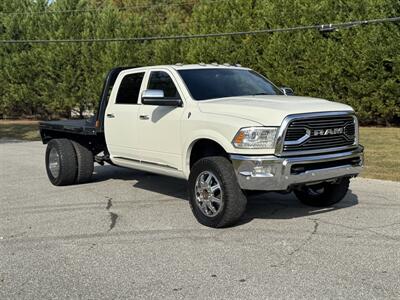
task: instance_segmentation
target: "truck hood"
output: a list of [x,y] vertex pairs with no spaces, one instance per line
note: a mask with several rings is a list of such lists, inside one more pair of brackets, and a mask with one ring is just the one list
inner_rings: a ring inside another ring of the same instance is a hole
[[347,105],[317,98],[294,96],[277,96],[279,95],[263,96],[244,96],[223,98],[199,101],[199,107],[202,112],[231,116],[246,119],[257,122],[265,126],[280,126],[284,118],[288,115],[295,114],[316,112],[349,111],[354,111],[351,107]]

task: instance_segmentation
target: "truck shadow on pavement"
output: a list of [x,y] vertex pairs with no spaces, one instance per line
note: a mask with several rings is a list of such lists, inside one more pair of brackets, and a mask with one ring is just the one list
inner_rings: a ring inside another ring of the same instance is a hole
[[248,202],[246,212],[242,218],[238,225],[247,223],[255,219],[291,219],[303,217],[310,217],[354,206],[358,204],[358,198],[350,189],[344,199],[340,202],[334,205],[324,208],[307,206],[300,202],[293,193],[286,194],[274,193],[273,192],[260,194],[256,196],[252,196],[248,197]]
[[[358,197],[349,190],[345,198],[340,202],[332,206],[324,208],[312,207],[304,205],[297,199],[293,193],[284,194],[269,192],[247,197],[248,201],[246,212],[237,226],[245,224],[255,219],[290,219],[304,217],[309,217],[351,207],[358,204]],[[122,168],[107,165],[102,167],[96,167],[93,181],[98,182],[111,179],[130,180],[136,181],[132,186],[136,188],[159,194],[166,196],[188,201],[187,182],[181,179]]]
[[136,181],[133,185],[133,187],[151,192],[158,193],[167,196],[181,199],[182,200],[188,200],[187,189],[187,183],[185,180],[171,177],[154,174],[137,170],[119,167],[116,167],[109,165],[103,166],[96,166],[92,182],[98,182],[115,179],[130,181]]

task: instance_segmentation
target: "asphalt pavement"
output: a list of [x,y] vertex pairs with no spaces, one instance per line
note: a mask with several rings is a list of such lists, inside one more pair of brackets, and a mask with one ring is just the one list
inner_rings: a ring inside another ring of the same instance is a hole
[[192,215],[187,199],[185,181],[112,166],[95,166],[94,181],[87,184],[64,187],[53,187],[48,180],[44,166],[44,146],[39,142],[0,144],[0,299],[39,299],[60,298],[107,299],[112,298],[133,299],[223,299],[310,298],[315,299],[338,298],[359,299],[382,298],[400,299],[400,183],[357,178],[351,181],[351,189],[344,200],[333,207],[325,209],[310,208],[299,203],[294,196],[271,193],[250,198],[246,214],[239,225],[226,229],[211,229],[198,224]]

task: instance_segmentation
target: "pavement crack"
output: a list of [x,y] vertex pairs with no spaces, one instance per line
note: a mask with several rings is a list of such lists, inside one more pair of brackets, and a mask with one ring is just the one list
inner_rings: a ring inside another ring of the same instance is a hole
[[108,231],[108,232],[112,230],[115,226],[118,218],[119,217],[118,214],[115,213],[110,211],[110,210],[112,207],[113,206],[112,199],[111,197],[106,197],[108,201],[107,202],[106,209],[109,213],[110,217],[110,225]]
[[326,221],[319,221],[321,222],[328,225],[341,227],[346,229],[355,230],[353,231],[367,232],[372,233],[381,237],[386,238],[392,240],[398,241],[399,239],[395,237],[382,233],[378,232],[372,229],[390,228],[389,227],[400,225],[400,222],[396,222],[388,224],[381,225],[375,226],[369,226],[361,227],[353,226],[342,224],[334,223]]
[[395,241],[400,241],[400,239],[391,236],[383,233],[377,232],[371,229],[367,229],[365,230],[376,235],[380,236],[380,237]]
[[108,231],[110,231],[115,227],[117,218],[118,218],[118,215],[114,213],[110,212],[109,211],[111,221],[110,226]]
[[305,246],[309,243],[313,236],[314,235],[316,234],[319,226],[319,220],[317,219],[310,219],[314,222],[314,226],[312,231],[306,239],[296,248],[287,255],[290,256],[291,256],[298,252]]
[[109,210],[112,206],[112,198],[110,197],[105,197],[108,198],[106,209]]
[[400,225],[400,222],[395,222],[393,223],[392,223],[384,225],[377,226],[363,227],[366,229],[374,229],[385,228],[395,226]]
[[287,255],[286,259],[277,264],[271,265],[271,267],[281,267],[285,265],[289,262],[290,262],[294,254],[295,254],[302,250],[312,239],[315,234],[317,234],[317,233],[319,226],[319,219],[308,219],[314,222],[313,230],[310,233],[307,237],[300,245],[290,252]]

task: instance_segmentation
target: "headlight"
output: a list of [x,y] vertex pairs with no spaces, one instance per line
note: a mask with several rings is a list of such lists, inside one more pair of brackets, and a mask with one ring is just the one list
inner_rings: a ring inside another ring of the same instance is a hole
[[251,149],[273,149],[275,146],[275,139],[278,129],[277,127],[249,127],[247,128],[241,128],[235,136],[232,143],[236,148]]

